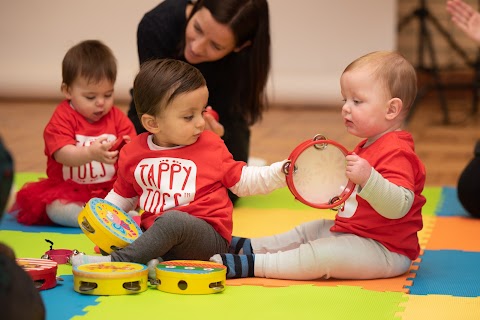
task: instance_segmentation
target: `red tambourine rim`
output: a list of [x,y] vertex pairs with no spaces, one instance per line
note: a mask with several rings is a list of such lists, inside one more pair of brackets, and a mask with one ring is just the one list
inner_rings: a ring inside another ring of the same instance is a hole
[[346,187],[340,195],[338,200],[330,204],[320,204],[311,202],[307,200],[300,195],[296,189],[293,181],[293,177],[295,164],[300,154],[308,148],[313,145],[320,144],[328,144],[333,145],[339,149],[345,156],[350,152],[343,146],[337,142],[332,140],[324,139],[320,139],[318,140],[309,140],[305,141],[296,147],[289,156],[290,164],[288,172],[286,175],[286,179],[287,185],[293,195],[296,199],[309,206],[314,208],[323,209],[331,209],[339,206],[345,202],[352,193],[354,191],[355,185],[352,181],[348,180]]

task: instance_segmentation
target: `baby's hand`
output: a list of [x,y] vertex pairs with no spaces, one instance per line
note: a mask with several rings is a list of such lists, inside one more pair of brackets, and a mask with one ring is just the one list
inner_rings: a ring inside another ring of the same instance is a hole
[[109,150],[113,145],[115,141],[108,142],[106,137],[102,137],[92,142],[88,148],[90,156],[92,161],[96,161],[108,164],[113,164],[118,160],[118,156],[119,150],[111,151]]
[[363,187],[364,187],[370,176],[372,167],[367,160],[364,159],[354,153],[352,153],[346,156],[346,174],[347,178],[351,180],[354,183]]
[[126,144],[132,141],[129,135],[125,135],[116,139],[112,146],[109,150],[112,151],[116,151],[114,150],[120,151],[121,148]]

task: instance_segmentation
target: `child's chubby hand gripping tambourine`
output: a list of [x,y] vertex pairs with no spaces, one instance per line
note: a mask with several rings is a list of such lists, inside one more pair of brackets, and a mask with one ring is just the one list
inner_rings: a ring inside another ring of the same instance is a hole
[[355,184],[346,177],[346,163],[345,156],[349,153],[345,147],[334,141],[326,139],[324,135],[316,135],[313,139],[305,141],[296,147],[289,156],[289,160],[283,165],[283,171],[286,175],[287,186],[296,199],[309,206],[321,209],[332,209],[336,210],[341,207],[354,190]]
[[205,294],[218,293],[224,291],[226,279],[226,266],[212,262],[193,260],[173,260],[159,263],[156,267],[156,278],[152,283],[156,284],[158,290],[170,293],[183,294]]
[[124,247],[131,243],[141,235],[142,231],[132,218],[121,209],[113,204],[103,199],[97,198],[92,198],[85,206],[78,216],[78,222],[80,227],[90,240],[106,253],[110,253],[113,251]]

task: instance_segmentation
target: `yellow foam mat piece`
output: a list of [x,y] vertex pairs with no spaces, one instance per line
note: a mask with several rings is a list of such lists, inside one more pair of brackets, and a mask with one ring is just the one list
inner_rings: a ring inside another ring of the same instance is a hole
[[446,320],[458,319],[465,320],[476,320],[480,319],[480,297],[471,298],[457,297],[441,295],[427,295],[423,296],[415,295],[408,295],[408,300],[400,304],[401,307],[404,307],[404,311],[396,314],[403,320],[416,320],[423,319]]
[[303,210],[281,209],[249,208],[235,208],[233,215],[234,226],[232,235],[244,237],[256,237],[267,236],[285,232],[300,224],[310,221],[320,219],[334,219],[335,212],[331,210]]
[[419,243],[422,250],[425,249],[430,239],[437,220],[437,217],[433,216],[424,216],[422,217],[423,221],[423,227],[417,235],[418,235]]

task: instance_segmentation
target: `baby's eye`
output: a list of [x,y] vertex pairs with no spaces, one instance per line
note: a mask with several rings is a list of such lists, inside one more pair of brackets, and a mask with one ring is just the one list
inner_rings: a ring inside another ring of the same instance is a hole
[[93,96],[94,97],[88,96],[85,98],[89,100],[93,100],[96,98]]
[[359,104],[362,102],[359,100],[354,100],[356,99],[353,100],[354,104]]
[[185,116],[184,119],[187,121],[191,121],[193,119],[193,115],[189,116]]

